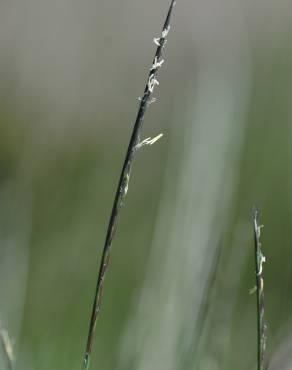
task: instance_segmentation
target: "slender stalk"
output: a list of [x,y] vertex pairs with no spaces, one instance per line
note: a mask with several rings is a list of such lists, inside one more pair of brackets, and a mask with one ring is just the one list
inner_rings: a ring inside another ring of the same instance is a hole
[[157,47],[155,55],[149,74],[142,98],[141,98],[138,112],[124,161],[119,180],[111,213],[107,230],[99,271],[94,299],[93,303],[88,335],[83,364],[83,370],[87,370],[89,365],[97,319],[99,314],[101,303],[105,275],[108,265],[111,246],[117,225],[119,212],[123,204],[124,197],[127,193],[132,164],[135,152],[139,148],[144,145],[150,145],[156,141],[160,136],[151,140],[147,139],[140,143],[140,134],[142,127],[143,121],[147,108],[152,101],[151,97],[155,86],[159,84],[157,80],[158,69],[162,66],[163,60],[161,59],[163,48],[166,42],[166,37],[170,28],[170,22],[173,9],[176,2],[172,0],[166,18],[160,37],[153,39]]
[[264,287],[263,268],[263,264],[266,260],[261,250],[260,231],[263,226],[259,226],[259,213],[258,209],[254,209],[253,219],[254,227],[255,260],[256,272],[256,284],[257,306],[257,370],[264,370],[265,363],[266,341],[266,334],[267,326],[264,319],[265,306],[264,303]]

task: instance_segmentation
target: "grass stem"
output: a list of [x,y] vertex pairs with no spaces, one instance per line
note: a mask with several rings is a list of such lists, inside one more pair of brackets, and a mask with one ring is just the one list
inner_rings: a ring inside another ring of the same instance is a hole
[[260,238],[262,225],[259,225],[259,213],[258,209],[254,209],[253,217],[254,229],[255,258],[256,274],[256,284],[257,306],[257,370],[264,370],[265,363],[266,341],[266,334],[267,326],[264,319],[265,308],[264,299],[264,287],[263,268],[263,264],[266,260],[262,252],[261,247],[262,247]]
[[[155,87],[159,83],[157,79],[158,70],[163,65],[162,52],[166,42],[166,37],[169,31],[172,12],[176,1],[172,0],[166,18],[161,34],[158,38],[154,38],[154,42],[157,46],[155,56],[149,74],[142,98],[141,97],[137,117],[134,126],[124,161],[119,180],[110,217],[108,226],[100,264],[92,310],[87,341],[83,364],[83,370],[88,370],[91,355],[96,324],[100,309],[105,275],[108,266],[112,241],[116,230],[119,212],[123,204],[123,200],[127,193],[134,154],[145,142],[140,143],[140,134],[146,110],[152,101],[151,97]],[[150,140],[150,145],[154,142],[156,138]]]

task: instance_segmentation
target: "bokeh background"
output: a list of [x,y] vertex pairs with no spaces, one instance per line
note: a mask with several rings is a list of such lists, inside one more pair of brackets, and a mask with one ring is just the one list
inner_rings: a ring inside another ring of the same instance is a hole
[[[91,369],[114,370],[243,370],[256,368],[256,313],[255,296],[247,293],[254,285],[252,206],[257,205],[261,211],[263,248],[267,259],[265,266],[266,317],[268,325],[268,353],[271,369],[292,369],[292,313],[292,269],[291,265],[292,185],[291,165],[292,113],[292,1],[255,0],[178,0],[159,78],[160,86],[154,91],[158,101],[150,106],[143,129],[144,138],[164,132],[163,138],[153,146],[141,149],[136,156],[128,193],[113,246],[110,266],[107,274],[102,309],[98,323]],[[92,1],[2,0],[0,6],[0,321],[14,339],[15,370],[80,369],[84,350],[103,241],[122,162],[155,48],[152,37],[159,36],[169,1],[105,0]],[[1,353],[0,368],[5,369]]]

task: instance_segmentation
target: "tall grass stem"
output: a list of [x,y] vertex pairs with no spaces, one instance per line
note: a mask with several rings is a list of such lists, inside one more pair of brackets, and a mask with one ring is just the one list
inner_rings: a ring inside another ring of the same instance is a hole
[[256,271],[256,285],[257,307],[257,370],[265,370],[266,339],[267,339],[266,335],[267,327],[264,317],[265,311],[264,290],[263,264],[266,260],[261,249],[262,246],[260,236],[261,238],[261,229],[264,225],[259,225],[259,211],[255,208],[253,213],[254,235],[254,245],[255,247],[254,251]]
[[152,94],[156,85],[160,85],[157,79],[158,70],[163,65],[162,53],[166,42],[166,38],[170,28],[170,20],[176,0],[172,0],[170,5],[164,25],[160,37],[154,38],[154,42],[157,46],[155,56],[147,80],[143,95],[140,99],[140,103],[136,119],[122,168],[117,188],[111,213],[106,234],[97,281],[93,304],[85,353],[83,363],[83,370],[88,370],[92,350],[93,342],[97,319],[100,311],[105,275],[108,266],[112,241],[116,230],[119,212],[123,204],[123,201],[127,193],[128,189],[131,170],[134,155],[137,149],[144,145],[152,145],[161,135],[153,139],[148,138],[140,143],[140,134],[145,114],[148,107],[153,100]]

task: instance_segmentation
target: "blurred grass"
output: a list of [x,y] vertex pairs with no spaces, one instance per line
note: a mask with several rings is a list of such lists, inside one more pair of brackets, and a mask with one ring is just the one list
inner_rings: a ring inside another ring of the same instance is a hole
[[[9,188],[11,192],[8,206],[0,205],[1,235],[17,233],[17,228],[22,221],[17,221],[25,207],[31,207],[31,229],[29,237],[29,263],[20,336],[17,342],[17,356],[16,369],[79,369],[81,365],[100,255],[115,188],[129,134],[123,125],[113,120],[93,130],[97,135],[77,132],[83,123],[81,117],[59,137],[50,128],[45,131],[30,122],[43,119],[38,109],[25,116],[13,104],[0,106],[0,190]],[[291,329],[292,298],[291,294],[292,274],[290,263],[292,252],[290,235],[292,216],[291,190],[292,184],[291,164],[292,156],[291,144],[292,52],[284,41],[267,51],[253,48],[253,75],[245,140],[242,150],[237,186],[227,229],[222,239],[222,254],[211,298],[212,311],[206,313],[214,325],[208,326],[200,351],[216,358],[224,370],[253,368],[256,357],[256,332],[255,297],[248,295],[248,290],[254,285],[251,210],[254,202],[260,207],[263,221],[263,249],[266,256],[265,277],[266,312],[268,325],[268,346],[271,353]],[[117,232],[106,282],[103,304],[98,326],[91,369],[118,369],[118,351],[136,293],[140,291],[145,274],[157,211],[161,197],[162,185],[168,150],[167,134],[158,144],[140,151],[135,162],[128,195]],[[5,301],[1,300],[0,312],[12,327],[14,318],[10,314],[14,300],[14,293],[9,289],[15,276],[13,263],[1,284]],[[171,112],[164,115],[159,111],[154,111],[148,130],[161,125],[167,131]],[[237,247],[248,250],[248,257],[237,270]],[[217,337],[224,329],[225,324],[231,327],[231,335]],[[239,284],[235,288],[230,282],[234,274],[239,275]],[[224,313],[230,302],[234,303],[229,316]],[[128,122],[128,113],[122,112],[122,120]],[[154,114],[158,115],[157,122],[153,123]],[[227,263],[235,270],[225,268]],[[88,126],[96,126],[93,120]],[[181,80],[190,72],[186,71]],[[183,120],[177,123],[183,126]],[[20,282],[15,279],[13,285]]]

